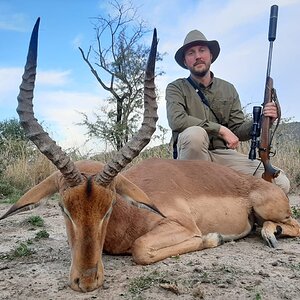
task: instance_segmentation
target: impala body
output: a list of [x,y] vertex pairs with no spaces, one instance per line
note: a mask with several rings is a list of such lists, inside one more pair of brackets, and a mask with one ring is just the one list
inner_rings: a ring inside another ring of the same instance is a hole
[[122,172],[121,171],[148,143],[154,131],[157,118],[154,88],[154,67],[157,42],[155,32],[145,77],[145,106],[144,121],[136,136],[126,145],[117,154],[108,164],[87,160],[74,163],[68,157],[49,137],[34,117],[32,103],[36,61],[38,21],[32,35],[27,61],[18,99],[19,103],[18,111],[21,123],[30,138],[37,146],[57,167],[57,171],[30,190],[0,218],[2,219],[37,204],[44,198],[58,192],[61,198],[59,204],[63,212],[72,258],[69,284],[72,289],[84,292],[91,291],[101,286],[104,279],[104,270],[102,260],[103,251],[113,254],[132,254],[134,261],[139,264],[150,264],[171,256],[218,246],[225,241],[238,239],[247,235],[251,230],[255,222],[262,226],[262,237],[271,246],[275,247],[277,242],[275,235],[292,236],[300,236],[300,227],[298,222],[292,218],[288,198],[279,187],[263,180],[241,174],[229,168],[204,161],[185,161],[154,159],[146,160]]

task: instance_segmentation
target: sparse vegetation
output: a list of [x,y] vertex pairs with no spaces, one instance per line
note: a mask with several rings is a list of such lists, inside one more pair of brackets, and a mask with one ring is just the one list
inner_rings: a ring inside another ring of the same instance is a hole
[[26,218],[25,222],[35,227],[43,227],[44,225],[44,220],[39,216],[33,216],[35,215],[31,216],[27,219]]
[[145,275],[132,279],[130,283],[129,284],[129,288],[128,290],[130,294],[134,295],[138,295],[143,291],[149,288],[154,285],[156,285],[162,283],[166,283],[165,274],[159,272],[155,270],[155,271],[152,272],[146,275]]
[[[0,254],[0,260],[13,260],[16,258],[26,257],[31,255],[35,253],[35,251],[31,249],[30,245],[33,245],[34,241],[38,241],[42,239],[46,239],[49,238],[49,233],[45,230],[39,230],[35,235],[34,239],[27,239],[26,241],[20,242],[17,244],[15,248],[10,251],[6,253]],[[38,218],[33,218],[31,219],[34,224],[39,227],[43,223],[43,219],[41,223],[39,216]]]
[[300,207],[298,207],[292,206],[291,208],[293,217],[296,218],[300,218]]
[[36,241],[37,240],[50,238],[49,237],[49,233],[45,230],[41,230],[37,232],[35,236]]
[[295,272],[300,272],[300,263],[296,264],[291,265],[291,269],[297,271]]
[[33,252],[28,246],[28,244],[31,244],[31,242],[26,242],[28,243],[20,243],[20,244],[13,252],[12,256],[15,257],[22,257],[31,255]]
[[0,260],[4,260],[5,259],[10,260],[14,260],[15,258],[26,257],[31,255],[35,252],[28,246],[32,244],[32,240],[28,240],[25,242],[20,242],[14,249],[7,253],[3,254],[0,255]]
[[260,294],[261,293],[256,293],[255,298],[255,300],[262,300],[262,298]]
[[[5,140],[0,134],[0,160],[1,164],[0,179],[0,201],[12,203],[16,202],[23,193],[27,190],[44,179],[56,170],[52,163],[33,147],[31,143],[25,140],[22,134],[15,128],[16,124],[12,121],[12,135],[6,133]],[[294,122],[283,124],[280,128],[273,143],[276,154],[272,159],[272,164],[284,170],[287,174],[291,182],[291,193],[299,193],[300,187],[300,172],[299,168],[300,162],[300,143],[298,137],[300,130],[300,123]],[[172,158],[172,149],[171,145],[165,142],[165,138],[162,139],[162,145],[146,149],[127,166],[128,167],[144,159],[153,157],[164,158]],[[103,152],[91,158],[105,163],[111,159],[116,152]],[[66,151],[74,160],[86,159],[87,157],[83,155],[76,149],[67,149]],[[249,143],[242,143],[239,151],[245,153],[249,153]]]
[[[273,165],[283,170],[287,175],[291,183],[291,193],[299,193],[300,187],[300,143],[299,137],[300,133],[300,122],[292,122],[290,123],[284,123],[280,125],[272,143],[274,155],[271,159],[272,165]],[[248,155],[249,151],[249,142],[242,142],[239,151]]]

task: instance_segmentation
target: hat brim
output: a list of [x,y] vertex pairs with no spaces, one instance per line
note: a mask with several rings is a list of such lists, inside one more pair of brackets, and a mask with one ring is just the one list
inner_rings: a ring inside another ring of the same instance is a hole
[[210,50],[212,54],[212,63],[216,60],[220,52],[220,47],[218,41],[214,40],[210,41],[194,41],[183,46],[176,52],[175,57],[176,62],[183,68],[187,69],[187,68],[184,63],[184,54],[187,49],[193,46],[200,45],[207,45]]

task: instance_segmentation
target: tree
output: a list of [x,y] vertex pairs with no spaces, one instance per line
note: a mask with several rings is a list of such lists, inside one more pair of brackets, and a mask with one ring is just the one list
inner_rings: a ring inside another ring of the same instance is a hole
[[0,122],[0,145],[4,144],[5,140],[11,140],[9,139],[18,140],[27,140],[25,133],[21,125],[20,125],[18,120],[14,118],[11,119],[7,120],[5,120]]
[[[118,150],[127,142],[137,129],[142,114],[143,100],[143,90],[144,72],[146,65],[149,49],[142,43],[142,39],[148,31],[143,21],[139,21],[137,15],[136,10],[130,3],[125,5],[121,4],[115,0],[110,3],[115,13],[106,17],[100,16],[95,18],[94,27],[96,39],[95,45],[91,45],[86,53],[79,47],[82,57],[101,86],[112,95],[107,98],[108,105],[101,107],[101,114],[95,113],[96,118],[96,122],[90,122],[87,115],[83,114],[83,122],[79,125],[85,125],[88,129],[88,133],[89,137],[96,137],[109,143],[113,148]],[[160,55],[157,60],[161,60]],[[161,72],[155,76],[161,75]]]
[[14,154],[14,159],[19,156],[22,152],[24,147],[28,147],[29,143],[29,141],[26,136],[25,132],[17,119],[13,118],[12,119],[6,120],[0,122],[0,157],[3,158],[3,154],[6,153],[10,152],[11,149]]
[[3,172],[7,166],[23,155],[26,150],[30,148],[31,144],[27,138],[23,129],[19,123],[18,119],[12,118],[13,119],[5,120],[0,122],[0,178]]

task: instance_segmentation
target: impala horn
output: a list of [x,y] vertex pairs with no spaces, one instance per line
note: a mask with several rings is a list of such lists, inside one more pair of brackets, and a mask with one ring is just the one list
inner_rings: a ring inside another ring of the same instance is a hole
[[17,112],[19,115],[21,125],[24,129],[26,135],[37,147],[61,172],[69,185],[70,186],[74,186],[79,185],[82,181],[82,176],[69,157],[49,136],[43,129],[34,116],[32,99],[33,101],[33,94],[36,74],[37,62],[38,32],[39,28],[40,18],[38,18],[32,32],[24,73],[22,77],[22,82],[20,86],[20,91],[18,97],[18,103]]
[[157,33],[155,28],[154,30],[152,43],[145,74],[144,87],[144,116],[141,128],[137,132],[128,143],[126,143],[104,167],[102,171],[95,177],[95,181],[102,186],[107,186],[123,168],[125,168],[142,150],[149,142],[156,128],[156,123],[158,119],[157,112],[157,107],[155,91],[155,85],[154,81],[155,75],[155,67],[157,48],[158,41],[157,40]]

